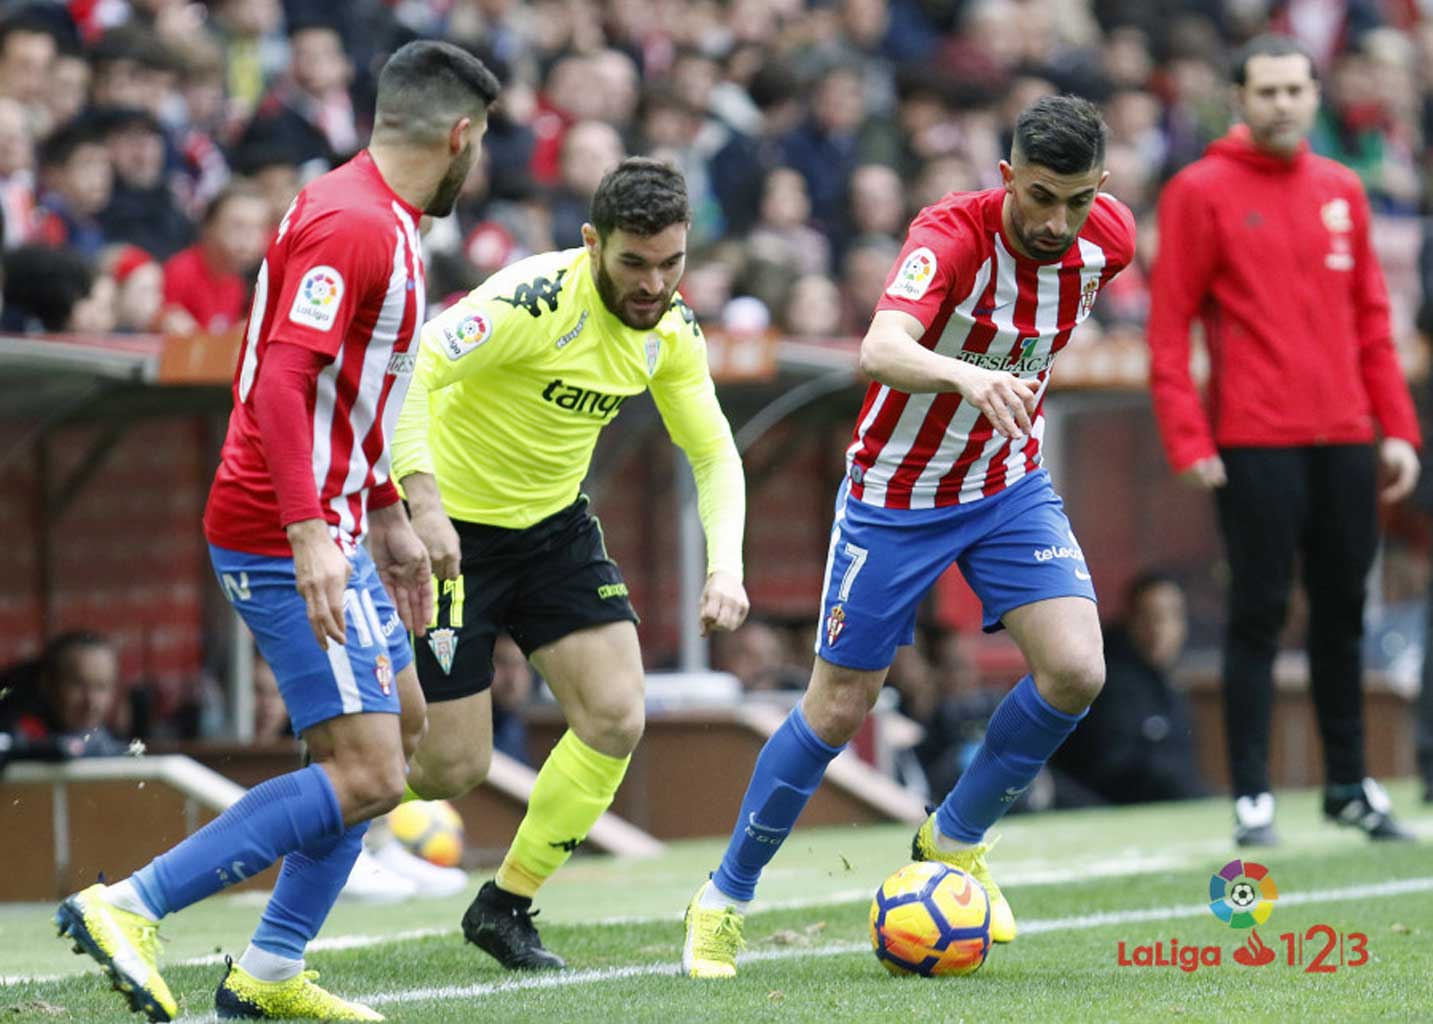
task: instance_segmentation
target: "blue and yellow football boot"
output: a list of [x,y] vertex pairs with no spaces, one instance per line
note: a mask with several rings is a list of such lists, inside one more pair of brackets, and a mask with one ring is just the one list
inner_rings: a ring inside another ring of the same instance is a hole
[[936,830],[935,815],[931,814],[921,826],[912,841],[912,858],[916,861],[934,861],[955,867],[975,878],[986,889],[991,909],[990,940],[1000,943],[1012,942],[1016,935],[1016,924],[1011,907],[992,877],[986,862],[986,856],[995,842],[981,843],[959,852],[949,852],[939,849],[935,841]]
[[106,885],[98,883],[67,898],[58,908],[54,917],[60,936],[74,940],[74,952],[91,955],[109,977],[114,988],[126,997],[132,1011],[145,1013],[151,1022],[170,1022],[178,1012],[177,1003],[157,969],[159,942],[157,923],[110,904],[104,897]]
[[227,971],[216,992],[215,1001],[216,1016],[221,1020],[240,1019],[280,1020],[297,1018],[330,1021],[383,1021],[385,1017],[368,1007],[342,999],[315,984],[319,972],[308,969],[282,982],[265,982],[248,973],[228,958]]

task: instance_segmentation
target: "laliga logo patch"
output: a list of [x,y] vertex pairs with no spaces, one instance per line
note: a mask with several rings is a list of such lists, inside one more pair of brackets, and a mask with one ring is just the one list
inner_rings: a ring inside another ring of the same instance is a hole
[[838,603],[833,606],[825,622],[825,627],[828,646],[834,646],[845,628],[846,616],[842,605]]
[[429,629],[426,635],[429,646],[435,658],[445,675],[450,674],[455,654],[458,639],[454,630],[450,628]]
[[375,672],[377,680],[384,695],[390,695],[393,681],[392,661],[385,655],[379,654],[375,660]]
[[937,260],[932,250],[927,247],[921,247],[909,253],[886,292],[891,297],[918,300],[924,296],[933,279],[937,266]]
[[491,334],[491,324],[488,318],[479,313],[472,313],[456,323],[456,325],[444,328],[442,334],[444,348],[451,360],[457,360],[484,344]]
[[288,317],[292,322],[323,331],[329,330],[333,326],[345,289],[343,277],[336,269],[328,266],[317,266],[307,271],[302,278]]

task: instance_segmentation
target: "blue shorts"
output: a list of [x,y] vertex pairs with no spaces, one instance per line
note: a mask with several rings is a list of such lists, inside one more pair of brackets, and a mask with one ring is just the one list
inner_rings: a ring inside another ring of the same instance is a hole
[[983,627],[988,633],[1002,629],[1001,617],[1018,607],[1049,598],[1075,596],[1097,600],[1083,555],[1047,473],[1041,468],[996,495],[968,504],[917,510],[881,508],[849,498],[847,483],[839,490],[825,575],[816,653],[830,663],[862,671],[889,667],[898,646],[913,642],[918,604],[953,561],[983,604]]
[[360,547],[350,561],[353,570],[343,599],[348,642],[342,646],[329,640],[326,651],[318,645],[308,620],[304,599],[298,594],[293,559],[235,552],[210,545],[211,560],[223,590],[254,636],[260,653],[273,669],[295,734],[338,716],[359,713],[400,713],[400,703],[395,678],[413,660],[407,634],[366,550]]

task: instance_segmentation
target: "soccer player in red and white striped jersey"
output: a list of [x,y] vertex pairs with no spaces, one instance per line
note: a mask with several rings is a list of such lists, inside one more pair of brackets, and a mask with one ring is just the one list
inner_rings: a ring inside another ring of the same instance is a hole
[[991,896],[991,939],[1010,942],[1016,931],[1013,913],[987,869],[985,832],[1025,790],[1080,719],[1103,685],[1104,661],[1090,572],[1041,461],[1042,407],[1053,359],[1091,309],[1100,291],[1133,257],[1135,230],[1130,211],[1102,192],[1106,129],[1092,104],[1072,97],[1046,97],[1021,114],[1009,162],[1001,162],[1003,189],[949,195],[917,216],[861,348],[861,368],[873,379],[848,452],[848,475],[836,502],[814,670],[804,698],[759,755],[726,856],[689,905],[683,968],[694,977],[732,976],[741,918],[763,868],[784,840],[829,763],[855,734],[879,692],[897,646],[913,641],[916,607],[937,578],[954,562],[982,600],[986,630],[1009,629],[1032,668],[995,711],[980,749],[956,786],[915,835],[913,857],[947,863],[973,874]]
[[219,1017],[383,1019],[316,986],[302,958],[355,864],[369,820],[395,807],[404,790],[405,763],[423,730],[425,708],[404,626],[421,632],[431,612],[430,563],[389,479],[388,438],[416,362],[410,347],[424,317],[424,284],[417,230],[423,214],[449,214],[477,154],[499,83],[478,59],[448,43],[416,42],[397,51],[380,72],[373,139],[355,159],[307,186],[291,206],[261,268],[233,389],[234,409],[204,521],[215,572],[276,675],[294,730],[306,740],[310,765],[257,786],[215,821],[115,886],[96,885],[67,899],[56,914],[60,927],[103,966],[133,1007],[155,1020],[170,1020],[178,1008],[157,968],[157,920],[285,859],[271,899],[247,950],[231,964],[215,996]]

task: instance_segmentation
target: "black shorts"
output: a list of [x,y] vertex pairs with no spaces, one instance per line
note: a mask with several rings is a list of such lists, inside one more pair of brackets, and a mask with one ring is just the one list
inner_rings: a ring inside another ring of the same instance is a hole
[[435,702],[458,699],[488,689],[493,677],[492,653],[498,632],[507,631],[526,655],[579,629],[617,621],[638,621],[618,565],[607,555],[599,521],[588,512],[588,499],[583,495],[568,507],[522,530],[452,520],[461,541],[460,579],[439,582],[435,617],[424,638],[415,638],[416,667],[426,699]]

